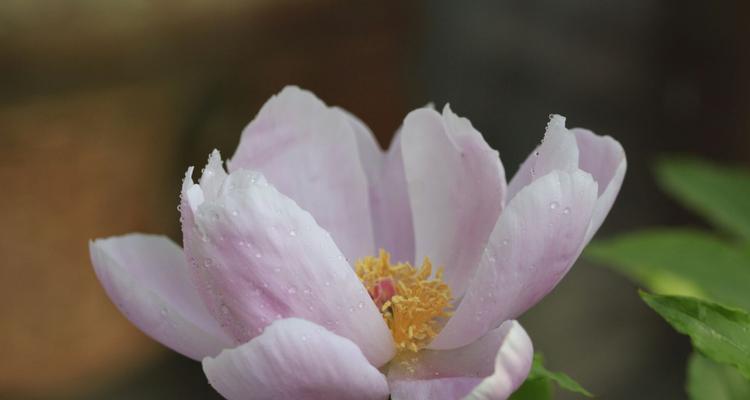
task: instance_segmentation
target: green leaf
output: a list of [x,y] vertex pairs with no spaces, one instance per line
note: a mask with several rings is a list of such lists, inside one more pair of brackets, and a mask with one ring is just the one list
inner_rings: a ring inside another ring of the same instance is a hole
[[706,218],[718,227],[750,241],[750,171],[742,169],[719,166],[701,160],[685,158],[672,158],[663,160],[657,164],[656,172],[657,178],[663,188],[686,206]]
[[593,260],[611,265],[617,270],[654,292],[665,294],[690,296],[715,301],[750,310],[750,251],[727,244],[709,234],[696,231],[673,229],[661,229],[623,235],[613,239],[592,243],[586,250],[585,256]]
[[750,399],[750,380],[744,378],[736,369],[726,365],[719,364],[698,353],[694,353],[691,357],[688,366],[688,375],[687,392],[691,400],[743,400]]
[[706,356],[717,362],[731,365],[737,368],[746,378],[750,379],[750,316],[747,312],[694,298],[677,296],[668,296],[645,293],[641,291],[640,294],[643,300],[666,320],[679,332],[690,336],[694,347],[702,352]]
[[552,399],[552,388],[550,380],[543,378],[535,378],[531,379],[527,379],[517,391],[512,394],[509,400],[547,400]]
[[561,372],[552,372],[546,369],[543,365],[543,357],[539,354],[535,354],[530,374],[527,380],[541,379],[554,382],[560,387],[569,391],[581,394],[587,397],[593,397],[593,395],[567,375]]

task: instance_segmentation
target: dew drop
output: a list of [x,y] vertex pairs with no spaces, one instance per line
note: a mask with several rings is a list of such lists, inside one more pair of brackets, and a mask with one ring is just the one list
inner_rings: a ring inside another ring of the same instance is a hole
[[229,308],[224,304],[221,305],[221,310],[222,314],[227,315],[229,314]]
[[297,291],[295,287],[290,286],[287,291],[290,294],[296,294]]
[[567,207],[563,209],[563,214],[567,215],[570,214],[571,210],[569,207]]
[[357,308],[362,309],[364,308],[364,303],[360,301],[357,305]]
[[307,340],[307,336],[303,335],[302,335],[300,339],[302,340],[300,341],[306,342]]
[[558,208],[560,203],[552,201],[554,202],[551,202],[549,207],[551,208],[549,209],[553,209],[553,210]]
[[324,286],[329,287],[330,287],[331,283],[328,281],[327,280],[324,284]]
[[289,232],[289,236],[292,236],[293,237],[297,235],[296,231],[294,230],[290,230]]
[[501,240],[503,241],[501,242],[503,246],[507,246],[509,242],[508,241],[507,239],[503,239],[505,240]]
[[255,256],[257,258],[262,258],[262,257],[261,253],[256,253]]

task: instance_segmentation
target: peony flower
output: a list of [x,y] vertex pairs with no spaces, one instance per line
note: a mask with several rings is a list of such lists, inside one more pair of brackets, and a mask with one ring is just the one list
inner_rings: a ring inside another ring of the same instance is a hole
[[228,399],[346,398],[359,399],[506,399],[525,379],[532,363],[532,342],[516,318],[556,287],[601,224],[621,187],[626,167],[624,152],[617,141],[580,129],[566,130],[564,117],[552,115],[542,143],[523,164],[508,185],[497,151],[492,150],[467,119],[456,116],[447,105],[441,114],[428,106],[409,113],[387,152],[381,152],[368,128],[345,110],[327,106],[309,92],[290,86],[269,100],[243,132],[238,149],[225,168],[217,150],[212,153],[198,183],[192,181],[193,169],[188,168],[180,197],[183,249],[163,236],[135,234],[93,241],[89,246],[95,271],[106,291],[125,316],[152,338],[188,357],[201,361],[209,383]]

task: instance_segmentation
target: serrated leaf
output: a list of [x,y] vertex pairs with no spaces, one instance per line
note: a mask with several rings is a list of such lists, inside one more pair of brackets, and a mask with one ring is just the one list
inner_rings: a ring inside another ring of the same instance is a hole
[[564,373],[560,372],[553,372],[546,369],[543,365],[543,357],[539,354],[535,354],[531,371],[527,380],[544,379],[556,383],[559,387],[569,391],[581,394],[587,397],[593,397],[593,395],[576,382],[570,377]]
[[743,400],[750,399],[750,380],[744,378],[735,368],[717,363],[698,353],[693,353],[688,364],[688,375],[687,392],[691,400]]
[[719,166],[701,160],[685,158],[671,158],[659,162],[656,169],[658,180],[661,186],[687,207],[702,215],[719,228],[740,236],[746,240],[750,240],[750,171],[742,169]]
[[728,364],[737,368],[746,378],[750,379],[750,316],[747,312],[737,309],[730,308],[714,303],[694,298],[678,296],[670,296],[651,294],[641,291],[640,295],[645,302],[675,328],[679,332],[690,336],[694,347],[707,357],[719,363]]
[[691,230],[669,229],[659,229],[623,235],[616,238],[592,243],[586,250],[586,257],[596,261],[608,264],[643,285],[651,291],[663,294],[691,296],[723,303],[750,310],[750,252],[723,242],[709,234]]

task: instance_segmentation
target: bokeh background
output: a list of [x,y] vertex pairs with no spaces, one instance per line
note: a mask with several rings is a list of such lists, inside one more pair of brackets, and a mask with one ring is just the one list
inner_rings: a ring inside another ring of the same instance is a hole
[[[409,110],[433,101],[439,108],[446,102],[475,125],[499,152],[510,175],[541,138],[550,112],[567,115],[569,126],[582,126],[620,139],[628,154],[629,169],[621,195],[598,237],[646,226],[702,224],[657,190],[650,171],[660,154],[688,153],[733,164],[750,164],[750,2],[672,2],[665,0],[596,1],[404,1],[400,2],[191,0],[187,1],[3,0],[0,9],[0,223],[0,399],[217,399],[197,364],[167,350],[141,334],[119,314],[97,282],[88,259],[87,240],[134,231],[164,233],[179,241],[177,205],[180,181],[188,165],[202,165],[213,147],[231,156],[243,129],[266,99],[289,83],[311,89],[327,102],[348,109],[368,123],[385,147]],[[638,299],[633,285],[611,271],[581,260],[554,293],[521,319],[551,368],[565,371],[603,399],[682,399],[688,345]],[[562,392],[557,398],[575,398]]]

